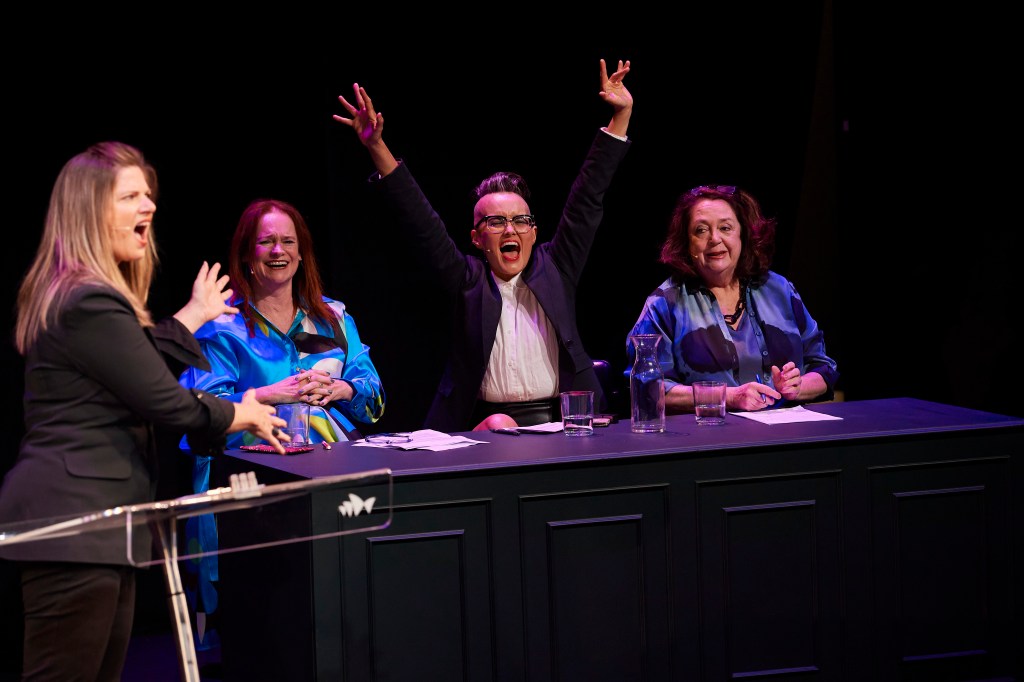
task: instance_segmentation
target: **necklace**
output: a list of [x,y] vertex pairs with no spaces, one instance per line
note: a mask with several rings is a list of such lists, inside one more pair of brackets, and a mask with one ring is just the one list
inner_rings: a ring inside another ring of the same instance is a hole
[[735,326],[744,311],[745,305],[742,299],[738,303],[735,310],[732,314],[723,314],[725,321],[731,326]]
[[741,289],[740,296],[738,299],[734,312],[731,314],[727,314],[723,313],[723,317],[730,327],[734,327],[739,320],[745,308],[745,289]]

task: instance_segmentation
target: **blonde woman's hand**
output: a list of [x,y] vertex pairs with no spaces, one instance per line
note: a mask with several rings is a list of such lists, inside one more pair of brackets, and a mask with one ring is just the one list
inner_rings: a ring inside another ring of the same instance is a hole
[[267,442],[280,454],[286,454],[282,442],[288,442],[291,438],[279,430],[287,425],[287,421],[275,415],[275,408],[271,405],[265,405],[257,400],[255,389],[249,389],[245,393],[241,402],[235,404],[235,411],[233,420],[227,432],[232,433],[244,430]]
[[173,316],[194,334],[206,322],[216,318],[222,314],[238,314],[238,309],[227,304],[233,293],[232,289],[226,288],[229,281],[229,275],[219,276],[220,264],[215,262],[211,267],[205,260],[193,284],[191,297],[188,303]]

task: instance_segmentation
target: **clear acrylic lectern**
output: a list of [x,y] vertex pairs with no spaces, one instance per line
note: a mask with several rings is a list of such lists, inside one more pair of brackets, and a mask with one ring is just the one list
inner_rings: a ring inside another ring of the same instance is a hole
[[[276,484],[258,484],[253,473],[231,475],[230,485],[199,494],[150,503],[112,508],[78,516],[43,519],[0,525],[0,546],[24,543],[54,543],[87,533],[104,534],[102,544],[108,548],[111,542],[124,543],[128,563],[139,567],[162,564],[167,583],[169,603],[177,640],[182,679],[186,682],[196,682],[200,680],[189,614],[178,565],[182,560],[304,541],[317,540],[386,528],[392,521],[392,474],[390,468]],[[215,550],[179,546],[187,536],[180,527],[187,519],[207,514],[221,515],[232,512],[231,524],[233,529],[229,546],[222,541]]]

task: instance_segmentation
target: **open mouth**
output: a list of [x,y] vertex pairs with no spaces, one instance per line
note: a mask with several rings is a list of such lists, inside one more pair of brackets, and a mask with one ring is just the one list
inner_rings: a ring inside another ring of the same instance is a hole
[[500,246],[500,252],[504,255],[506,255],[518,257],[521,250],[521,246],[517,241],[511,240],[503,242]]
[[265,263],[266,267],[270,269],[284,269],[288,267],[288,261],[278,260],[273,261],[269,261]]

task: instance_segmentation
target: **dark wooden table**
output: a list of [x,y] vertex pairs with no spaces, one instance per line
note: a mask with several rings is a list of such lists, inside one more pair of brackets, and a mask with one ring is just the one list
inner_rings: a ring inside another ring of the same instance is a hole
[[732,415],[719,427],[697,427],[692,415],[670,416],[666,434],[631,434],[627,421],[596,430],[594,436],[465,434],[488,443],[444,452],[369,449],[346,444],[287,457],[232,451],[217,463],[215,478],[253,469],[260,481],[271,483],[387,468],[394,473],[393,523],[381,532],[221,556],[223,662],[227,679],[462,680],[727,680],[741,677],[812,680],[1004,679],[1020,670],[1024,454],[1024,419],[907,398],[809,405],[843,420],[770,426]]

